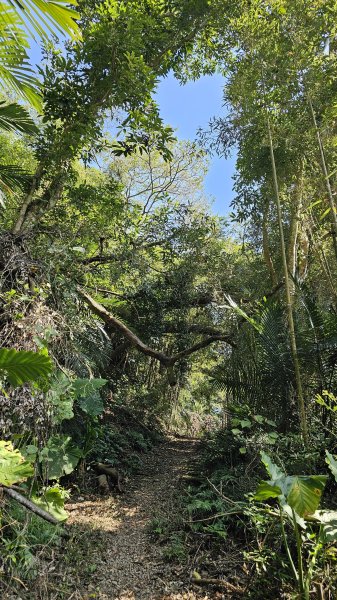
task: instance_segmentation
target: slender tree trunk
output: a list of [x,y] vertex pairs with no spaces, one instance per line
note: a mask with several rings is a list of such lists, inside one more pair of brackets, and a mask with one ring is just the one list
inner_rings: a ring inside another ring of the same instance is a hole
[[270,205],[269,200],[265,202],[263,213],[262,228],[263,255],[271,280],[273,288],[278,284],[278,282],[270,250],[268,228],[269,207]]
[[26,196],[20,210],[18,218],[12,230],[13,234],[19,234],[21,231],[27,215],[33,203],[34,195],[39,186],[41,179],[43,171],[43,165],[41,162],[38,166],[34,175],[30,190]]
[[282,211],[275,160],[272,133],[268,109],[266,106],[266,112],[268,133],[274,185],[275,189],[275,195],[277,210],[277,214],[281,246],[281,253],[284,276],[286,299],[287,316],[288,322],[289,336],[295,375],[297,397],[300,421],[300,426],[303,439],[305,444],[308,444],[308,436],[307,419],[301,378],[294,322],[292,302],[290,286],[290,280],[288,268],[285,241],[284,236]]
[[[288,248],[287,251],[288,271],[291,275],[293,279],[296,275],[297,261],[298,259],[297,252],[299,229],[300,214],[302,205],[303,181],[302,174],[296,188],[296,192],[294,195],[294,201],[292,205],[289,234]],[[292,293],[294,287],[292,284]]]
[[337,291],[335,287],[335,284],[330,268],[324,249],[323,245],[319,239],[317,242],[316,236],[314,232],[317,228],[317,224],[312,216],[311,219],[312,227],[309,226],[309,237],[312,243],[313,247],[317,254],[318,259],[320,263],[322,270],[325,274],[327,280],[329,284],[332,295],[336,304],[337,304]]
[[333,244],[336,260],[337,260],[337,219],[336,208],[334,200],[328,172],[327,164],[325,156],[323,143],[318,125],[310,96],[308,94],[308,102],[317,138],[319,148],[320,152],[322,169],[324,176],[325,183],[328,196],[328,200],[330,209],[330,214],[332,230],[331,232],[332,236]]

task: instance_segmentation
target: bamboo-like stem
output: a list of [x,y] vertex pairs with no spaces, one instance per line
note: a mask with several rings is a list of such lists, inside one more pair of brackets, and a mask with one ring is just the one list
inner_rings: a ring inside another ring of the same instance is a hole
[[323,547],[323,545],[321,541],[322,537],[323,530],[323,526],[321,523],[320,527],[319,532],[316,539],[314,549],[312,553],[307,572],[305,580],[305,591],[309,598],[310,588],[311,582],[315,566],[316,566],[317,559]]
[[280,238],[281,246],[281,253],[284,276],[287,316],[289,333],[289,337],[294,368],[295,376],[297,397],[300,420],[301,431],[304,443],[308,445],[308,433],[307,422],[304,398],[301,378],[294,322],[292,301],[290,287],[290,280],[288,268],[285,241],[283,227],[283,220],[282,211],[274,152],[273,140],[270,120],[268,108],[266,106],[266,116],[271,160],[277,210],[277,214]]
[[327,190],[330,209],[331,222],[332,226],[332,231],[333,245],[336,259],[337,261],[337,219],[336,208],[331,187],[325,155],[324,148],[321,136],[316,117],[310,96],[309,94],[307,97],[314,126],[317,138],[321,159],[322,168],[324,176],[326,188]]
[[285,531],[283,517],[281,504],[280,506],[279,504],[280,521],[282,537],[283,541],[286,551],[290,565],[294,575],[295,580],[298,582],[299,580],[299,575],[297,571],[291,554],[286,535]]
[[262,227],[263,256],[270,275],[271,281],[273,287],[277,285],[278,281],[271,254],[270,249],[269,243],[268,224],[269,206],[269,202],[270,201],[266,202],[263,210]]
[[295,284],[294,282],[298,265],[298,251],[297,247],[299,239],[300,219],[303,196],[303,183],[304,179],[303,172],[303,161],[301,167],[301,172],[296,184],[294,196],[294,201],[292,202],[292,206],[289,230],[289,237],[287,255],[288,271],[292,278],[290,283],[291,289],[291,296],[293,296],[295,292]]
[[332,295],[337,304],[337,292],[333,278],[327,258],[325,253],[324,248],[322,243],[316,239],[315,235],[315,229],[317,228],[317,224],[315,220],[311,214],[310,222],[312,226],[312,228],[309,224],[309,235],[313,245],[314,250],[316,250],[319,262],[326,277],[329,284]]
[[305,582],[303,566],[302,547],[302,541],[300,532],[298,524],[296,520],[296,515],[294,510],[292,510],[294,528],[295,532],[297,550],[298,566],[298,582],[300,595],[302,600],[309,600],[309,591],[310,590],[306,589]]

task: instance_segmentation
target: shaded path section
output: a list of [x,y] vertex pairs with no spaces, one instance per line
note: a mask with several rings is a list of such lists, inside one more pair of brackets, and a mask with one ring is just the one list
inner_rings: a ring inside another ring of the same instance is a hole
[[196,458],[198,450],[198,442],[185,438],[171,438],[145,456],[142,470],[132,482],[131,487],[126,494],[119,498],[96,499],[71,506],[71,516],[69,522],[85,528],[89,526],[100,532],[98,545],[94,546],[92,558],[95,570],[80,597],[84,599],[94,598],[98,600],[193,600],[200,598],[207,600],[214,597],[197,590],[188,580],[189,576],[184,566],[171,565],[164,560],[162,547],[151,539],[148,529],[153,518],[171,518],[179,508],[177,504],[177,493],[181,485],[181,478]]

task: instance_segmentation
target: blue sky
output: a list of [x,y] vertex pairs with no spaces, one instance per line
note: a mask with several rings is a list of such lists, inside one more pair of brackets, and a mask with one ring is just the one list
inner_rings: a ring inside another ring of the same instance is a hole
[[[171,75],[161,81],[158,87],[157,98],[163,119],[176,130],[177,138],[195,140],[198,128],[206,128],[211,117],[225,114],[225,110],[222,106],[222,98],[223,78],[219,75],[205,76],[196,81],[182,85]],[[210,163],[210,169],[205,181],[206,192],[214,199],[213,211],[221,215],[226,215],[229,211],[229,204],[233,197],[232,186],[232,177],[235,167],[235,157],[228,159],[212,157]]]
[[[182,85],[170,74],[159,83],[156,99],[160,107],[161,114],[166,124],[170,125],[176,130],[176,134],[179,139],[195,140],[198,128],[206,128],[211,117],[225,114],[225,110],[222,105],[222,95],[223,79],[220,75],[204,76],[198,80]],[[228,159],[211,157],[209,171],[205,181],[205,189],[207,194],[213,201],[212,208],[215,213],[225,216],[229,211],[229,205],[233,197],[232,186],[232,177],[235,167],[235,157]],[[41,53],[39,45],[30,39],[31,47],[29,54],[33,64],[38,64],[41,59]]]

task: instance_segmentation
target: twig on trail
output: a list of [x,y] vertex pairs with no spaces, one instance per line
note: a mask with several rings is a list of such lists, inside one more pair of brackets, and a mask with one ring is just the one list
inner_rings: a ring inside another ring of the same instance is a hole
[[211,480],[207,478],[207,481],[209,484],[217,494],[220,497],[227,502],[234,505],[236,505],[241,504],[225,496],[224,495],[211,481]]
[[214,519],[226,516],[237,514],[242,514],[243,512],[242,508],[241,510],[235,510],[227,512],[221,513],[216,514],[206,518],[188,521],[184,521],[189,524],[190,524],[208,521],[210,521]]
[[[213,484],[209,478],[207,478],[207,481],[211,487],[221,499],[228,503],[237,507],[241,506],[242,508],[244,503],[235,501],[227,497]],[[226,513],[229,514],[244,514],[243,508],[240,509],[242,510],[237,510],[232,513]],[[239,520],[243,523],[242,519],[239,516]]]
[[22,580],[17,577],[12,575],[11,578],[12,579],[15,581],[17,581],[27,592],[28,590],[28,588]]
[[240,587],[234,585],[224,580],[217,579],[207,578],[192,577],[192,583],[202,586],[206,586],[210,585],[225,589],[230,592],[234,592],[239,594],[243,594],[244,590]]

